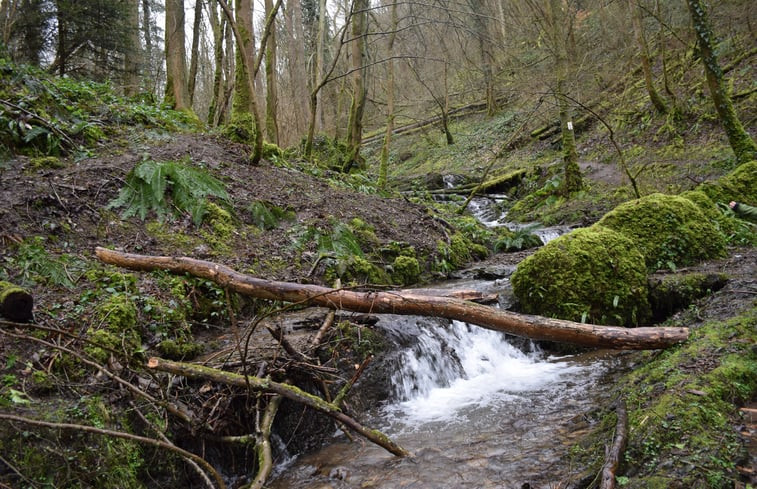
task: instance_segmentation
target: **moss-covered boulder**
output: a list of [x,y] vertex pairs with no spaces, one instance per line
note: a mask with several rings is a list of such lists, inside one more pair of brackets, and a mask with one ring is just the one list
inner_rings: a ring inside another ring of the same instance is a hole
[[725,256],[726,237],[719,231],[712,218],[708,218],[693,201],[683,197],[660,194],[653,194],[620,205],[603,217],[598,224],[621,233],[630,238],[642,253],[648,270],[669,269],[693,264],[700,261]]
[[757,205],[757,161],[752,161],[739,166],[727,175],[714,182],[708,182],[702,184],[697,188],[707,194],[709,198],[715,202],[726,203],[733,201],[743,202],[752,205]]
[[644,258],[631,239],[613,230],[600,226],[593,226],[574,231],[550,242],[519,264],[511,279],[515,295],[519,300],[524,312],[577,321],[628,326],[642,324],[651,316],[647,295],[646,268]]

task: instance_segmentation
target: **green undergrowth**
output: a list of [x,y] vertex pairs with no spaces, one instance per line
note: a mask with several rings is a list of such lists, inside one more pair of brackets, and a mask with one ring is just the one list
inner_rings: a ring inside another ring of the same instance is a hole
[[[629,439],[618,475],[627,488],[731,488],[740,477],[735,467],[748,461],[736,428],[742,421],[737,407],[757,394],[757,353],[753,346],[757,340],[757,307],[753,307],[740,315],[724,321],[710,321],[693,330],[687,343],[666,350],[641,354],[641,365],[617,381],[617,395],[627,403],[629,426]],[[604,457],[604,447],[612,437],[615,415],[609,411],[601,418],[597,432],[572,449],[576,462],[591,465],[590,472],[598,471]]]
[[86,156],[107,140],[124,132],[127,127],[132,132],[135,126],[164,131],[199,130],[201,125],[194,115],[168,109],[153,101],[127,98],[117,94],[111,84],[54,77],[36,68],[15,64],[0,56],[0,159],[16,152],[32,156]]

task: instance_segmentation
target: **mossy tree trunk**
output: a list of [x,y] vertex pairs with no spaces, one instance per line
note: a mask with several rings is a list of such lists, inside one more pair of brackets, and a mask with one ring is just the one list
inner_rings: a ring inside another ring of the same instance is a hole
[[165,33],[166,79],[165,102],[176,110],[189,110],[190,108],[187,80],[185,35],[184,21],[185,17],[183,0],[166,0],[165,11]]
[[386,186],[387,180],[389,152],[394,126],[395,117],[394,102],[394,61],[392,58],[394,50],[394,43],[398,26],[397,5],[396,0],[391,1],[391,27],[387,43],[387,55],[389,59],[387,67],[387,81],[386,86],[387,108],[387,119],[384,139],[380,156],[380,162],[378,182],[378,187],[383,190]]
[[700,55],[703,64],[709,91],[719,117],[738,162],[744,163],[757,158],[757,145],[744,128],[735,110],[726,84],[714,50],[714,42],[713,35],[702,0],[687,0],[688,6],[698,43]]
[[[278,145],[279,144],[278,125],[278,97],[277,86],[278,82],[276,72],[277,57],[276,34],[276,29],[274,26],[270,31],[269,38],[266,44],[265,57],[266,91],[266,133],[268,140]],[[273,0],[265,0],[265,10],[267,18],[273,14]]]
[[352,75],[351,79],[352,91],[352,101],[349,115],[347,144],[349,149],[347,160],[343,168],[343,172],[349,172],[354,165],[360,163],[361,159],[360,153],[362,140],[363,124],[363,117],[365,108],[367,93],[365,81],[365,59],[367,55],[367,43],[366,39],[368,20],[369,0],[354,0],[351,16],[352,28],[351,52],[352,62]]
[[629,6],[635,38],[640,50],[640,59],[646,88],[652,103],[659,114],[667,114],[668,109],[664,101],[657,91],[654,85],[653,80],[649,51],[643,27],[643,20],[640,6],[634,0],[629,0]]

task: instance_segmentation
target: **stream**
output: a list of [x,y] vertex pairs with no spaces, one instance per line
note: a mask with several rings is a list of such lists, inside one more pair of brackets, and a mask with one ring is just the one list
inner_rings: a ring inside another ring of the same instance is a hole
[[[531,489],[561,487],[576,477],[564,460],[571,442],[590,428],[585,413],[607,402],[612,375],[622,367],[624,357],[621,353],[597,350],[569,356],[556,356],[543,352],[531,342],[457,321],[407,316],[382,315],[377,325],[397,348],[384,356],[385,372],[391,372],[391,401],[360,417],[366,425],[380,429],[412,454],[408,459],[398,459],[381,448],[361,440],[349,441],[341,432],[335,433],[332,441],[320,450],[294,458],[282,454],[270,487],[280,489],[313,488],[504,488]],[[509,225],[500,210],[495,196],[475,198],[470,209],[481,221],[490,226]],[[486,293],[510,294],[509,279],[505,277],[494,281],[468,280],[450,281],[432,286],[479,290]],[[565,232],[566,228],[540,228],[534,230],[545,243]]]

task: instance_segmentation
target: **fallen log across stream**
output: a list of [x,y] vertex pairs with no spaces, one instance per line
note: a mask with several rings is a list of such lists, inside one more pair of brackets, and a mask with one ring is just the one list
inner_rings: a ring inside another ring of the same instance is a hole
[[174,273],[186,273],[213,281],[220,286],[244,295],[263,299],[312,304],[338,309],[378,314],[382,313],[439,317],[462,321],[482,327],[532,339],[569,343],[583,346],[613,349],[655,349],[666,348],[684,341],[688,338],[688,328],[678,327],[648,327],[630,328],[587,324],[523,314],[493,308],[457,298],[418,295],[407,292],[373,291],[366,292],[343,289],[334,289],[322,286],[265,280],[237,272],[226,265],[184,257],[150,256],[127,253],[96,247],[96,255],[102,262],[137,271],[165,270]]

